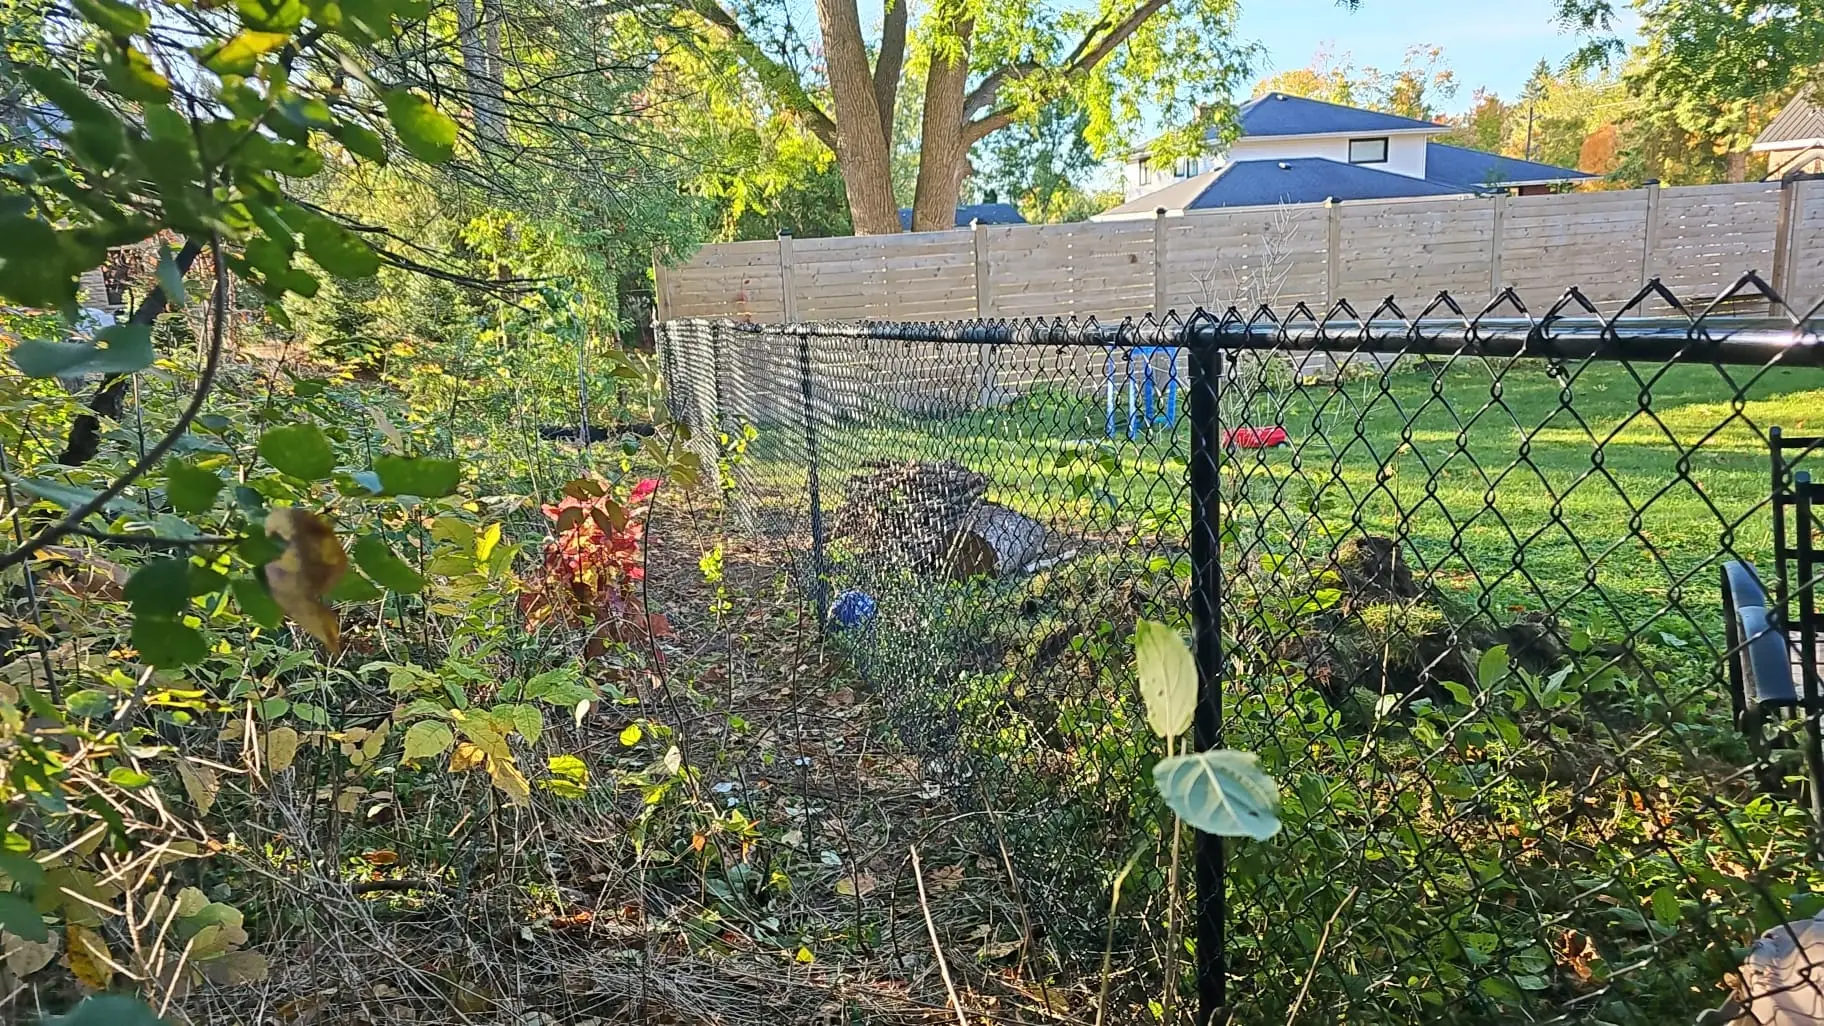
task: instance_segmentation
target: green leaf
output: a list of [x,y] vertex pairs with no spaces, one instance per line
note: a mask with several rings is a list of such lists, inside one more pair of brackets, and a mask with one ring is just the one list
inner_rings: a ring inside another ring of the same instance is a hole
[[4,873],[12,883],[28,888],[36,888],[45,880],[45,873],[42,865],[25,853],[7,850],[0,852],[0,873]]
[[107,778],[110,782],[118,786],[129,789],[139,789],[152,784],[152,778],[143,772],[124,766],[117,766],[109,770]]
[[1486,996],[1494,1000],[1512,1003],[1519,1002],[1524,999],[1521,991],[1511,982],[1503,977],[1490,976],[1484,978],[1478,982],[1478,989]]
[[92,690],[82,690],[68,696],[65,701],[66,708],[74,716],[85,719],[99,719],[107,716],[113,709],[112,699],[104,692]]
[[[73,510],[90,502],[100,493],[93,490],[60,482],[20,478],[7,474],[0,474],[0,478],[33,496],[68,510]],[[135,513],[135,507],[125,499],[117,498],[105,504],[103,510],[116,515]]]
[[230,39],[209,48],[202,53],[202,60],[205,67],[219,75],[228,76],[248,76],[254,71],[259,57],[283,45],[290,38],[289,33],[243,30]]
[[506,712],[513,723],[515,730],[531,744],[536,744],[541,737],[544,725],[543,716],[535,706],[521,704],[507,707]]
[[15,894],[3,893],[0,897],[0,928],[4,928],[10,934],[35,943],[43,943],[49,941],[49,932],[41,916],[32,903]]
[[300,0],[237,0],[235,5],[245,27],[263,32],[290,33],[302,25],[308,9]]
[[345,572],[338,582],[324,597],[329,603],[358,603],[370,601],[380,598],[383,593],[363,573]]
[[380,268],[380,257],[375,250],[342,226],[327,218],[314,217],[307,222],[300,233],[305,251],[323,270],[337,277],[354,279],[372,277]]
[[1507,673],[1509,666],[1509,653],[1506,645],[1497,645],[1489,648],[1479,658],[1476,670],[1477,683],[1485,691],[1493,689]]
[[161,557],[147,562],[132,574],[124,588],[124,596],[129,602],[136,616],[174,617],[188,608],[190,596],[190,560],[186,557]]
[[173,253],[168,246],[161,246],[156,274],[159,285],[170,306],[180,309],[186,305],[187,299],[182,272],[177,267]]
[[1660,926],[1669,927],[1675,926],[1681,919],[1682,913],[1676,893],[1670,885],[1662,885],[1652,893],[1651,902],[1653,918]]
[[447,724],[434,720],[424,720],[412,725],[405,733],[403,760],[415,761],[437,756],[450,748],[454,741],[453,731]]
[[146,33],[150,27],[151,19],[148,13],[119,0],[74,0],[74,6],[84,18],[108,34],[116,36],[128,36]]
[[200,514],[211,508],[224,483],[216,473],[198,468],[189,462],[173,457],[166,462],[166,495],[175,511],[184,515]]
[[342,122],[329,131],[349,152],[375,163],[384,164],[388,161],[384,141],[380,135],[358,124]]
[[92,374],[131,374],[150,366],[156,358],[149,325],[118,324],[105,328],[97,334],[97,342],[107,342],[106,348],[91,342],[75,343],[28,339],[12,349],[12,360],[22,373],[35,378]]
[[1173,738],[1187,730],[1192,722],[1197,696],[1197,673],[1192,654],[1177,632],[1158,622],[1140,620],[1136,625],[1135,647],[1140,690],[1145,703],[1148,724],[1159,737]]
[[350,553],[357,566],[372,580],[388,590],[402,594],[415,594],[423,589],[425,582],[423,577],[391,551],[384,541],[375,536],[367,535],[355,540]]
[[314,425],[298,424],[271,429],[262,436],[258,445],[259,454],[276,469],[292,477],[307,481],[315,481],[327,478],[334,472],[335,457],[328,438]]
[[1277,784],[1260,769],[1256,755],[1232,750],[1213,750],[1161,760],[1154,768],[1154,781],[1165,803],[1187,823],[1211,835],[1265,839],[1275,836],[1281,825],[1277,812]]
[[150,104],[164,104],[170,101],[170,81],[154,68],[146,55],[127,43],[103,52],[102,69],[107,82],[114,90],[127,98]]
[[429,163],[444,163],[453,156],[458,130],[457,123],[422,98],[406,90],[396,89],[385,94],[384,99],[390,120],[401,141],[412,154]]
[[45,1026],[165,1026],[164,1020],[159,1019],[147,1005],[135,999],[118,995],[94,995],[87,998],[72,1011],[67,1014],[45,1020]]
[[167,668],[189,665],[202,661],[208,654],[207,644],[200,632],[175,620],[155,617],[137,617],[133,625],[131,639],[141,658],[154,667]]
[[379,479],[382,495],[410,495],[428,498],[447,496],[456,492],[459,484],[459,464],[453,460],[434,458],[411,458],[383,456],[374,460],[374,469]]

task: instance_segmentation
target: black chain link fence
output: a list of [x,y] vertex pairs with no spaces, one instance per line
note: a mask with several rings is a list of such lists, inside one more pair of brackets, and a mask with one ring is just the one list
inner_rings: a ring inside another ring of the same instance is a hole
[[[1083,321],[768,326],[690,321],[659,326],[671,408],[723,485],[738,527],[783,552],[828,616],[828,631],[892,710],[883,728],[981,825],[984,856],[1006,861],[1062,972],[1105,974],[1117,995],[1158,1007],[1164,991],[1202,1021],[1281,1023],[1753,1022],[1824,1005],[1806,972],[1824,892],[1816,815],[1819,692],[1811,594],[1814,491],[1807,469],[1824,406],[1817,310],[1795,311],[1750,274],[1725,295],[1691,306],[1652,282],[1620,310],[1600,311],[1573,289],[1549,311],[1526,311],[1511,293],[1467,311],[1445,294],[1412,316],[1397,307],[1261,310],[1111,324]],[[1280,785],[1284,831],[1268,842],[1188,840],[1174,893],[1172,825],[1150,782],[1163,746],[1147,730],[1133,679],[1131,638],[1137,618],[1161,619],[1194,637],[1203,683],[1195,743],[1254,751]]]

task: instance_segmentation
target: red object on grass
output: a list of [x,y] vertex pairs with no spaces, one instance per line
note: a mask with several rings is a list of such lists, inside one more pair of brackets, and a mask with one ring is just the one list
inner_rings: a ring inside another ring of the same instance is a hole
[[1289,435],[1283,427],[1246,427],[1224,430],[1223,435],[1223,446],[1227,448],[1261,449],[1289,445]]

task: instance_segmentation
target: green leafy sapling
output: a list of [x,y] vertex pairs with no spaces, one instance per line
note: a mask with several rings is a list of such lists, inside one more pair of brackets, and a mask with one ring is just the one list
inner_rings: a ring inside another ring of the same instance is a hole
[[1219,748],[1179,754],[1179,741],[1192,724],[1198,697],[1198,681],[1194,658],[1179,633],[1158,622],[1140,620],[1135,635],[1137,673],[1149,727],[1165,741],[1166,757],[1154,766],[1154,784],[1174,815],[1170,864],[1165,985],[1162,1000],[1162,1018],[1169,1023],[1176,989],[1176,963],[1181,925],[1177,916],[1180,858],[1180,821],[1213,836],[1269,839],[1279,831],[1277,784],[1260,769],[1255,754]]

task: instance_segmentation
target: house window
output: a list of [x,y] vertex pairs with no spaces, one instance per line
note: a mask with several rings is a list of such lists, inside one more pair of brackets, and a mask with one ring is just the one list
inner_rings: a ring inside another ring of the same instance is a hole
[[1197,161],[1194,157],[1178,158],[1173,167],[1173,178],[1183,179],[1191,177],[1197,173],[1196,166]]
[[1357,164],[1386,163],[1388,159],[1388,138],[1351,139],[1348,144],[1348,158],[1350,163]]
[[1138,180],[1139,184],[1144,186],[1150,184],[1152,180],[1152,167],[1144,160],[1138,161]]

